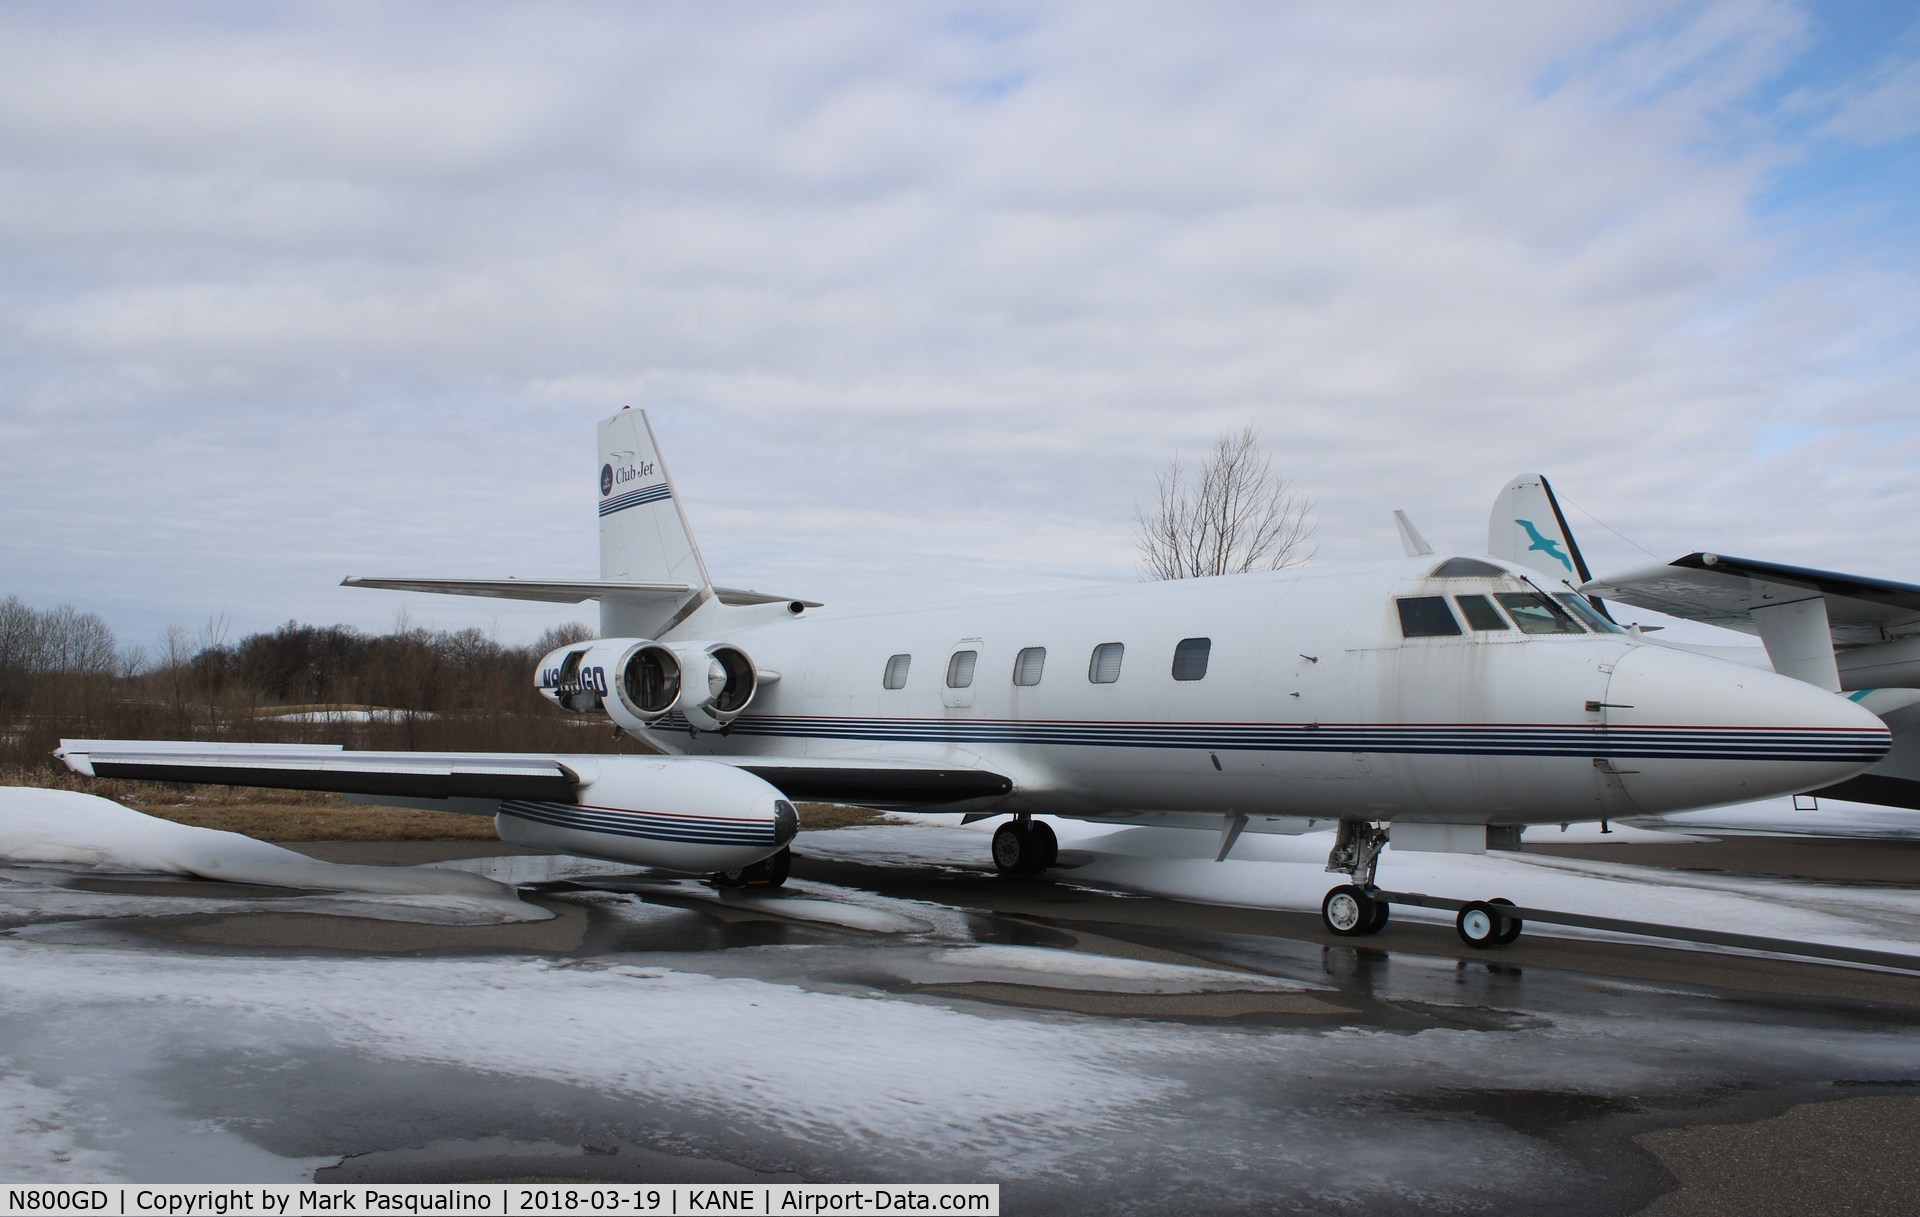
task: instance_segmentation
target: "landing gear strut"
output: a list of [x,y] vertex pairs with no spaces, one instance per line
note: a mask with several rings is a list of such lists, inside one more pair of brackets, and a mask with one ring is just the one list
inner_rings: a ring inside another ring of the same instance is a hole
[[780,887],[785,883],[790,873],[792,856],[789,848],[783,847],[778,853],[749,866],[717,872],[708,880],[717,889],[737,889],[751,886]]
[[1361,936],[1376,933],[1387,924],[1390,904],[1379,896],[1374,880],[1379,854],[1388,840],[1385,828],[1368,822],[1342,820],[1325,868],[1330,872],[1345,872],[1354,882],[1331,889],[1324,897],[1321,910],[1324,925],[1331,933],[1341,936]]
[[997,870],[1003,874],[1032,874],[1051,866],[1057,861],[1058,851],[1057,837],[1049,824],[1032,820],[1031,814],[1022,814],[996,828],[992,843],[992,857]]

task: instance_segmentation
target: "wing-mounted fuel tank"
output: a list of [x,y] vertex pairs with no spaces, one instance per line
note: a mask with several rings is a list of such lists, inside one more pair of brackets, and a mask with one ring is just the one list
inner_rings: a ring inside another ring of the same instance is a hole
[[558,649],[542,659],[536,679],[536,690],[555,704],[575,713],[604,713],[623,728],[641,731],[676,710],[696,729],[715,730],[724,728],[749,706],[762,679],[744,650],[730,644],[715,642],[662,642],[644,639],[603,639]]
[[699,873],[719,872],[749,866],[783,849],[799,828],[796,810],[779,789],[752,774],[726,765],[698,760],[622,756],[565,758],[580,778],[574,800],[503,799],[494,823],[502,840],[534,848]]

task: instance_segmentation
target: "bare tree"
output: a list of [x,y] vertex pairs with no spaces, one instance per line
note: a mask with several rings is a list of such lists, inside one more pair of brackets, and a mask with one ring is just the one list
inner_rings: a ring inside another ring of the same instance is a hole
[[1157,477],[1156,503],[1151,511],[1136,505],[1136,541],[1140,550],[1142,577],[1153,581],[1279,569],[1313,557],[1313,502],[1271,469],[1271,458],[1261,451],[1256,430],[1249,425],[1236,434],[1223,435],[1195,474],[1190,474],[1177,455]]

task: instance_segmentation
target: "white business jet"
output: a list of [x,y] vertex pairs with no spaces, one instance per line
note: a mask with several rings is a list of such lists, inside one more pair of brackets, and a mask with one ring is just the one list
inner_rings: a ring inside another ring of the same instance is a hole
[[[1803,681],[1645,643],[1515,562],[1435,554],[1402,517],[1406,559],[862,611],[714,586],[644,414],[628,410],[600,424],[598,580],[346,579],[350,586],[599,604],[603,638],[556,650],[541,662],[535,687],[566,710],[602,716],[668,752],[665,757],[351,752],[325,746],[65,741],[58,755],[83,774],[345,791],[371,801],[490,814],[502,839],[528,846],[706,874],[723,883],[783,881],[798,820],[791,802],[810,799],[1010,817],[992,836],[992,861],[1005,874],[1031,874],[1055,863],[1056,836],[1036,815],[1212,830],[1224,859],[1242,833],[1338,828],[1327,869],[1347,875],[1322,901],[1324,924],[1340,936],[1379,931],[1390,907],[1374,880],[1382,847],[1476,852],[1519,827],[1697,808],[1824,787],[1860,773],[1887,753],[1889,730],[1868,710]],[[1465,904],[1456,925],[1476,947],[1513,940],[1521,925],[1491,900]]]

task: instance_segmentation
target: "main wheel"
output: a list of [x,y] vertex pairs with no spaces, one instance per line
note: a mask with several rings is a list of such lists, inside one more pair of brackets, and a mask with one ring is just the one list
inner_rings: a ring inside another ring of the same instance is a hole
[[[1500,926],[1493,940],[1495,945],[1508,945],[1517,940],[1523,930],[1524,922],[1520,918],[1501,915],[1498,918]],[[1486,903],[1495,906],[1513,907],[1513,902],[1505,898],[1495,897]]]
[[1038,847],[1039,859],[1035,870],[1042,870],[1057,864],[1059,851],[1057,835],[1049,824],[1037,820],[1030,823],[1030,831]]
[[1461,939],[1469,946],[1476,948],[1484,948],[1495,944],[1501,921],[1493,906],[1483,902],[1471,902],[1461,906],[1456,919],[1456,929]]
[[747,869],[746,880],[748,884],[777,888],[783,885],[789,876],[791,868],[791,849],[783,847],[779,852]]
[[1341,885],[1328,891],[1323,899],[1322,910],[1323,923],[1330,932],[1339,936],[1360,936],[1374,932],[1379,927],[1374,923],[1384,924],[1384,919],[1378,911],[1385,907],[1371,898],[1360,888],[1353,885]]
[[744,888],[747,884],[751,867],[742,867],[716,872],[709,879],[710,884],[717,889],[728,890]]
[[996,867],[1002,874],[1031,874],[1041,868],[1042,842],[1030,829],[1016,820],[1001,825],[995,832],[992,843],[992,856]]

